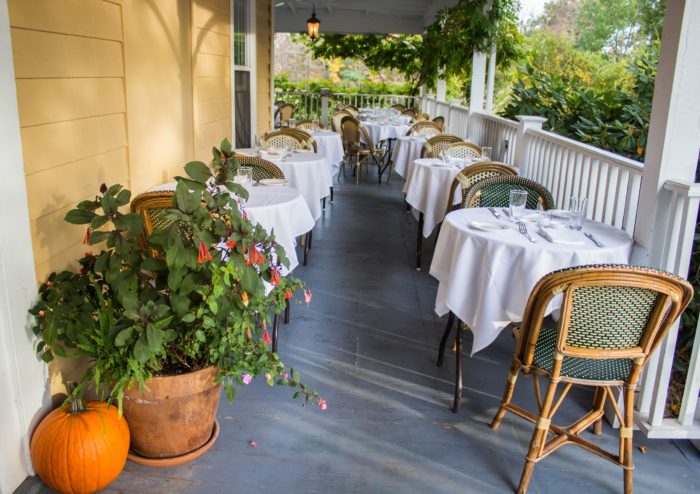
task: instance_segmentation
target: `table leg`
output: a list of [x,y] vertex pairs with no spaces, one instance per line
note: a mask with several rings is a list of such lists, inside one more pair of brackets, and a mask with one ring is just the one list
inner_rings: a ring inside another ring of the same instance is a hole
[[424,216],[422,212],[420,212],[419,215],[417,237],[416,264],[416,268],[419,272],[421,269],[422,242],[423,239],[422,232],[424,221]]
[[462,368],[461,370],[462,362],[462,325],[461,321],[457,320],[456,348],[455,357],[455,364],[456,372],[455,381],[454,400],[451,409],[452,413],[459,413],[462,390]]
[[324,210],[325,212],[326,206],[326,197],[323,197],[322,200],[322,210]]
[[440,367],[443,365],[446,344],[452,329],[454,323],[455,317],[454,313],[450,310],[447,323],[440,342],[439,348],[439,352],[437,362],[437,366]]
[[305,267],[308,263],[309,242],[309,235],[308,231],[306,235],[305,233],[304,250],[304,255],[303,264]]
[[285,324],[289,324],[290,320],[290,303],[288,299],[286,302],[285,310],[284,321]]
[[331,205],[334,201],[334,188],[332,185],[330,188],[330,199]]
[[273,321],[272,342],[272,349],[271,347],[272,352],[276,353],[277,351],[278,346],[279,328],[279,315],[275,314]]

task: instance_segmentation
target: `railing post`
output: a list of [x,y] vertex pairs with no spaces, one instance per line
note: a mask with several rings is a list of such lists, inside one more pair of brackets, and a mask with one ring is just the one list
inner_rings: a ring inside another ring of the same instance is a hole
[[519,175],[526,176],[527,168],[528,164],[527,159],[528,146],[526,140],[526,131],[531,129],[538,130],[542,130],[543,123],[547,121],[545,117],[520,115],[516,117],[519,122],[515,146],[516,146],[514,156],[514,165],[519,167]]
[[328,112],[330,89],[326,88],[321,88],[321,123],[324,128],[328,128]]
[[[449,106],[448,115],[445,116],[446,120],[446,125],[445,132],[455,134],[455,133],[452,129],[456,128],[453,123],[454,113],[453,108],[461,106],[461,101],[456,99],[450,101]],[[465,137],[467,136],[462,136]]]

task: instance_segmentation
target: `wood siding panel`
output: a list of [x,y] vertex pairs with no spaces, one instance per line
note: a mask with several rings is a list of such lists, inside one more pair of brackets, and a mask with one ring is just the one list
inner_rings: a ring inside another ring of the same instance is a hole
[[272,50],[274,34],[272,28],[272,5],[270,0],[257,0],[256,5],[256,68],[257,74],[255,83],[257,102],[257,134],[262,135],[272,128],[271,109],[273,103],[271,94],[272,76]]

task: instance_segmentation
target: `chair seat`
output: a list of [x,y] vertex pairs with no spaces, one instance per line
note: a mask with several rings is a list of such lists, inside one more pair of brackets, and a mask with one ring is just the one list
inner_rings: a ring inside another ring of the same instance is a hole
[[[605,382],[611,384],[624,382],[628,377],[632,363],[632,359],[604,359],[606,360],[564,357],[562,364],[561,377],[575,380]],[[551,372],[553,361],[553,353],[555,349],[557,334],[556,328],[543,325],[538,338],[534,355],[534,364],[547,372]]]

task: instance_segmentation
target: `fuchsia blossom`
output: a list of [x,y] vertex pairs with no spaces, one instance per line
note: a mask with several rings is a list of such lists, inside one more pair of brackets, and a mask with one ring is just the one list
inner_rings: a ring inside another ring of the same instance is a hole
[[247,373],[243,373],[241,377],[242,378],[242,382],[247,385],[251,383],[252,379],[252,375],[251,375]]
[[267,330],[265,330],[262,337],[263,341],[269,345],[271,345],[272,342],[269,334]]
[[309,305],[312,299],[312,294],[310,290],[305,290],[304,295],[304,300],[307,305]]
[[327,409],[327,403],[325,400],[321,399],[319,401],[319,408],[324,411]]
[[41,310],[38,313],[38,314],[40,317],[44,317],[45,315],[45,311]]
[[273,285],[277,285],[281,282],[278,270],[274,265],[271,269],[272,274],[271,277],[271,282]]
[[283,376],[284,381],[285,380],[288,380],[289,376],[289,375],[286,371]]

